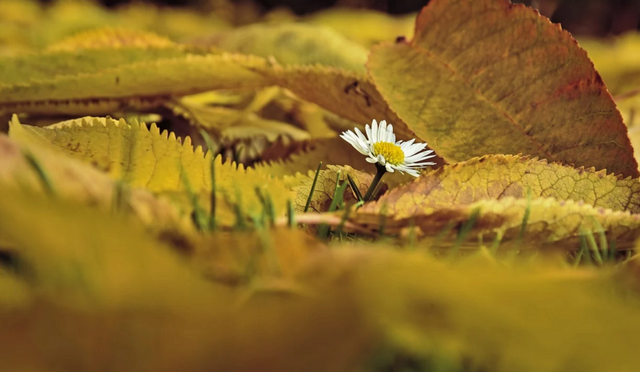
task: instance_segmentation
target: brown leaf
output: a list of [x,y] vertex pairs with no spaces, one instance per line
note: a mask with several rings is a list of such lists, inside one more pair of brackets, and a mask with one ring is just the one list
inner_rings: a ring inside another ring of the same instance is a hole
[[457,1],[451,0],[433,0],[419,15],[416,22],[416,37],[409,43],[384,44],[373,48],[368,63],[368,68],[377,88],[393,110],[419,137],[427,141],[438,154],[449,161],[460,161],[487,154],[515,154],[522,153],[578,166],[593,167],[626,176],[640,176],[626,129],[610,95],[586,54],[569,34],[530,8],[504,0]]

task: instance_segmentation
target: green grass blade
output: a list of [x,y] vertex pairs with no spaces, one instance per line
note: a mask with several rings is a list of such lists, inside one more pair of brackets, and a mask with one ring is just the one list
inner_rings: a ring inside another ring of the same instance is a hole
[[306,213],[308,211],[312,197],[314,193],[319,175],[322,165],[322,161],[321,161],[318,166],[311,187],[310,192],[308,197],[303,211]]
[[295,210],[292,202],[289,198],[289,200],[287,200],[287,219],[288,227],[292,229],[295,225]]
[[601,255],[600,250],[596,242],[593,234],[590,230],[586,230],[584,233],[590,252],[593,252],[594,258],[596,262],[600,265],[604,264],[603,263],[603,260]]
[[213,141],[207,132],[201,129],[200,133],[204,140],[208,148],[208,150],[211,154],[210,170],[211,174],[211,183],[210,206],[209,222],[208,226],[210,231],[214,231],[216,228],[216,201],[217,203],[216,194],[216,181],[215,162],[214,145]]
[[349,174],[347,174],[347,179],[351,188],[354,192],[358,201],[359,206],[360,205],[364,203],[364,199],[360,191],[355,182]]
[[[344,193],[348,184],[347,182],[343,182],[341,185],[337,186],[334,192],[334,196],[331,204],[329,208],[328,212],[332,212],[336,211],[338,207],[342,202]],[[327,239],[329,232],[329,226],[323,223],[318,230],[318,236],[323,239]],[[338,174],[338,180],[340,175]]]
[[30,167],[34,170],[40,181],[46,193],[50,196],[55,196],[56,192],[52,182],[50,178],[45,170],[40,163],[30,151],[24,150],[23,155]]
[[186,172],[180,172],[181,176],[181,180],[185,188],[193,209],[192,215],[192,219],[197,228],[202,231],[208,231],[208,218],[206,213],[200,205],[197,194],[193,190],[191,184],[189,180]]
[[471,216],[468,220],[464,222],[459,231],[453,246],[449,253],[451,257],[458,252],[460,247],[464,241],[466,241],[467,237],[472,230],[476,223],[480,214],[480,208],[476,208],[471,212]]

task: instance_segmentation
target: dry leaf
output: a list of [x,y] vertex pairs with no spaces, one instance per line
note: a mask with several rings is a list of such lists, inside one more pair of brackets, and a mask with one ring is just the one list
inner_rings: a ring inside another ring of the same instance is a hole
[[442,0],[430,3],[419,15],[416,22],[416,36],[412,41],[374,47],[367,65],[376,85],[390,106],[409,127],[447,161],[462,161],[487,154],[525,154],[578,166],[592,167],[612,173],[636,177],[640,175],[622,119],[602,80],[585,53],[569,35],[530,8],[504,0],[484,0],[469,2]]

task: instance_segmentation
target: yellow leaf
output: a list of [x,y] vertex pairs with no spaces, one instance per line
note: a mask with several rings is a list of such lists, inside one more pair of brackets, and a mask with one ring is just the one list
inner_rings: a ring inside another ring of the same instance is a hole
[[48,46],[46,51],[51,52],[74,51],[85,49],[99,49],[103,48],[110,49],[114,49],[126,47],[136,47],[143,48],[147,47],[160,48],[166,48],[176,46],[173,42],[168,39],[149,32],[135,31],[129,29],[107,28],[86,31],[64,39]]
[[187,134],[194,138],[200,138],[199,129],[203,129],[209,133],[218,147],[214,151],[224,153],[229,151],[234,154],[233,159],[244,164],[250,164],[257,160],[269,160],[269,152],[273,152],[274,148],[279,145],[284,151],[278,158],[283,157],[295,149],[294,143],[309,139],[309,134],[305,131],[290,124],[276,120],[262,118],[250,110],[244,109],[240,110],[221,106],[213,106],[208,102],[202,102],[201,98],[188,96],[178,101],[169,102],[165,105],[176,115],[188,120],[191,125]]
[[[14,116],[10,131],[10,135],[20,141],[31,143],[48,143],[52,146],[71,156],[93,165],[106,172],[114,179],[119,180],[133,187],[145,188],[153,192],[174,195],[178,192],[178,201],[185,190],[184,178],[186,178],[194,192],[206,199],[211,191],[210,152],[206,156],[200,147],[193,149],[188,136],[183,145],[173,134],[161,133],[156,125],[152,124],[149,129],[143,124],[136,122],[129,124],[123,120],[117,121],[107,118],[86,118],[69,121],[43,128],[22,126]],[[216,174],[216,184],[217,216],[222,224],[233,225],[236,221],[236,203],[245,214],[261,216],[263,212],[263,205],[256,190],[260,190],[263,196],[271,198],[278,216],[284,216],[287,202],[292,196],[287,190],[282,182],[259,170],[245,169],[229,162],[223,164],[220,157],[215,160]]]
[[398,116],[421,138],[427,141],[439,155],[450,161],[460,161],[487,154],[525,154],[578,166],[593,167],[626,176],[640,175],[622,119],[602,81],[586,54],[568,34],[533,10],[521,5],[512,5],[508,0],[484,0],[469,2],[438,0],[430,3],[419,15],[416,22],[416,35],[412,41],[373,47],[367,66],[376,86]]
[[313,24],[317,24],[329,27],[339,32],[348,38],[368,47],[383,41],[390,41],[402,36],[409,38],[413,36],[415,14],[400,16],[391,16],[387,14],[367,9],[332,8],[315,13],[306,18],[306,21]]
[[[635,340],[640,339],[640,327],[635,320],[638,313],[638,305],[616,294],[620,289],[610,277],[610,271],[559,269],[545,265],[508,267],[482,264],[450,265],[419,252],[413,253],[368,250],[334,250],[334,256],[317,265],[316,275],[342,279],[341,286],[351,278],[373,321],[384,330],[387,349],[391,349],[393,360],[375,366],[382,370],[392,370],[393,362],[399,364],[407,360],[422,370],[435,370],[444,366],[448,370],[468,370],[469,366],[473,369],[497,371],[530,371],[549,372],[567,369],[596,372],[605,370],[634,371],[637,364]],[[603,337],[616,341],[601,346]],[[609,320],[602,322],[594,320],[604,316]]]
[[[319,253],[290,280],[278,284],[258,283],[252,288],[232,288],[204,281],[196,271],[133,223],[93,209],[67,205],[63,201],[1,189],[7,200],[0,204],[0,235],[17,239],[25,264],[29,281],[2,280],[3,288],[23,287],[26,299],[10,303],[6,296],[0,303],[0,363],[9,370],[96,370],[107,365],[115,370],[134,370],[327,371],[351,371],[380,366],[380,352],[390,352],[420,363],[443,357],[455,365],[472,365],[499,371],[556,371],[570,365],[586,372],[608,370],[633,371],[637,365],[634,340],[640,338],[636,304],[618,295],[620,287],[609,271],[556,269],[543,266],[528,267],[473,264],[451,265],[419,252],[396,252],[386,249],[340,249]],[[612,341],[594,348],[604,338]],[[605,316],[608,322],[592,321]]]
[[373,120],[386,120],[394,125],[394,131],[400,139],[408,139],[416,137],[406,125],[389,107],[368,77],[359,73],[326,66],[257,66],[252,71],[261,73],[267,79],[273,79],[274,83],[290,90],[302,99],[312,102],[328,110],[363,126]]
[[146,2],[133,2],[119,7],[116,12],[121,27],[134,27],[166,36],[175,41],[183,41],[231,28],[231,23],[224,19],[222,13],[217,7],[229,7],[229,4],[221,3],[211,3],[207,4],[208,9],[195,9],[188,7],[173,7],[161,6]]
[[[180,236],[185,240],[195,232],[188,217],[180,214],[167,199],[157,198],[147,191],[135,188],[120,187],[103,173],[59,153],[44,141],[26,140],[19,145],[4,135],[0,135],[0,156],[3,160],[0,164],[0,184],[4,188],[27,189],[53,193],[57,197],[67,201],[95,206],[104,211],[117,211],[124,214],[133,215],[151,231],[159,235]],[[39,176],[36,167],[40,167],[46,180]]]
[[[640,219],[637,214],[600,208],[572,200],[562,201],[553,198],[519,199],[507,197],[497,200],[480,200],[470,204],[459,204],[421,211],[405,204],[406,210],[398,209],[388,212],[384,208],[384,197],[376,203],[365,206],[349,217],[349,221],[374,233],[380,230],[383,223],[385,234],[413,234],[419,238],[428,239],[433,244],[432,248],[443,249],[450,249],[454,243],[466,249],[470,248],[477,249],[481,241],[490,244],[499,243],[500,250],[517,249],[550,250],[565,252],[581,249],[581,240],[592,234],[598,242],[603,236],[608,243],[607,247],[599,247],[607,252],[615,244],[617,250],[627,250],[631,248],[635,239],[640,236]],[[465,225],[469,230],[465,240],[457,243],[459,233]]]
[[191,257],[197,267],[204,273],[205,277],[214,281],[233,286],[246,284],[252,281],[275,279],[293,279],[313,255],[317,254],[325,249],[324,245],[302,230],[283,228],[277,228],[269,230],[222,232],[218,231],[206,236],[197,246]]
[[[19,257],[24,261],[26,272],[17,272],[21,275],[34,275],[41,294],[60,295],[57,301],[80,307],[99,305],[105,309],[116,308],[124,304],[139,306],[157,306],[188,312],[196,310],[201,303],[189,293],[201,293],[210,290],[187,265],[179,260],[177,254],[143,230],[141,225],[131,218],[41,194],[2,186],[1,190],[6,199],[0,208],[0,217],[4,222],[0,230],[0,236],[9,239],[16,244]],[[179,305],[167,297],[181,298],[187,302]]]
[[[251,70],[267,62],[257,57],[223,54],[215,54],[187,49],[181,46],[151,47],[112,47],[108,48],[86,49],[75,51],[54,51],[0,59],[0,82],[0,113],[34,113],[45,114],[92,115],[105,114],[126,107],[144,108],[154,107],[174,96],[187,95],[214,89],[237,88],[253,88],[271,84],[261,75]],[[91,34],[95,41],[88,38],[83,39],[83,43],[101,43],[99,34]]]
[[350,41],[332,29],[316,25],[297,23],[287,24],[254,24],[229,31],[214,36],[206,43],[230,52],[255,55],[267,58],[271,57],[285,65],[296,65],[317,64],[364,72],[364,66],[367,56],[367,50],[360,45]]
[[368,210],[379,209],[383,203],[388,213],[405,217],[417,212],[429,213],[444,207],[471,204],[482,199],[498,199],[511,196],[518,198],[537,197],[554,197],[560,200],[571,200],[580,201],[593,206],[640,213],[640,183],[638,179],[626,179],[591,169],[578,169],[528,157],[505,155],[489,155],[464,162],[445,166],[435,171],[424,173],[415,181],[396,188],[381,198],[377,205],[367,206]]
[[[193,371],[225,370],[234,371],[353,371],[366,359],[379,334],[361,316],[363,309],[355,299],[354,289],[306,280],[287,280],[279,284],[257,283],[251,288],[230,288],[224,285],[205,281],[202,276],[168,248],[154,239],[129,220],[89,208],[70,205],[60,200],[0,188],[6,202],[0,203],[0,236],[8,236],[18,243],[22,261],[26,270],[17,274],[16,280],[0,278],[0,286],[11,291],[0,293],[0,364],[8,370],[98,370],[107,365],[114,370]],[[24,300],[17,298],[14,289],[24,288]],[[224,243],[224,239],[214,239],[213,244]]]

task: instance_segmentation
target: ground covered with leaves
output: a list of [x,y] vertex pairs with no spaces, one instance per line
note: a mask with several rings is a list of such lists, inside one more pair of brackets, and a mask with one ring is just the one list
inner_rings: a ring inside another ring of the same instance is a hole
[[[640,364],[640,259],[635,254],[640,228],[640,175],[633,147],[640,146],[640,125],[634,109],[640,106],[640,38],[632,33],[615,40],[576,39],[530,8],[500,0],[434,0],[418,14],[400,18],[362,10],[333,9],[300,18],[282,9],[261,16],[250,3],[206,2],[201,10],[171,9],[136,3],[111,10],[83,1],[58,1],[45,6],[33,1],[0,1],[0,296],[0,365],[3,371],[634,371]],[[338,135],[375,120],[391,122],[398,140],[426,142],[438,157],[417,177],[387,172],[370,200],[361,197],[375,179],[376,167]]]

